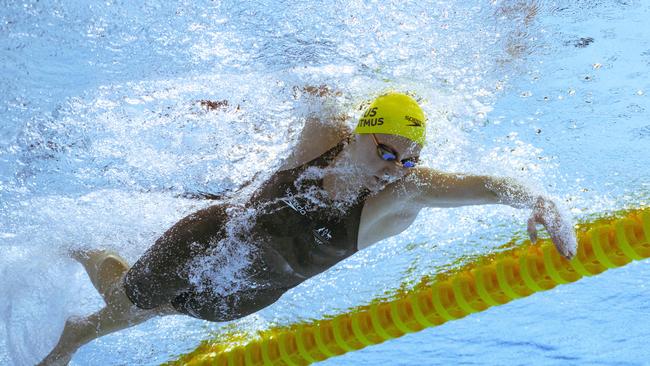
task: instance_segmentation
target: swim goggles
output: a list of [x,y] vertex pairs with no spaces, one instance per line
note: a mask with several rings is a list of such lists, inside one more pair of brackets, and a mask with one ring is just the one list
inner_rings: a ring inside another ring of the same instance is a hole
[[417,158],[411,158],[400,160],[397,159],[397,152],[392,148],[386,145],[379,142],[376,137],[375,134],[371,134],[372,137],[377,149],[377,153],[380,158],[385,161],[389,161],[393,162],[397,165],[406,168],[412,168],[416,166],[417,162]]

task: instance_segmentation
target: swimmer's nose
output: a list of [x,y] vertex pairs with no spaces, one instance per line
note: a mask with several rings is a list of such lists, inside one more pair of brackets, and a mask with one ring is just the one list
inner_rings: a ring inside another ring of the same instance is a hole
[[382,170],[381,179],[386,182],[390,182],[400,177],[400,172],[395,168],[399,168],[394,164],[390,167],[386,167]]
[[383,171],[384,175],[387,175],[393,177],[400,177],[403,172],[404,168],[393,163],[390,164],[384,167]]

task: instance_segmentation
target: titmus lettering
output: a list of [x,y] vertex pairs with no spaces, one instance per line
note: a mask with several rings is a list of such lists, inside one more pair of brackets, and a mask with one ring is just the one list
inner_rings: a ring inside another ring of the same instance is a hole
[[379,118],[361,118],[358,124],[358,127],[377,126],[383,125],[384,121],[383,117]]

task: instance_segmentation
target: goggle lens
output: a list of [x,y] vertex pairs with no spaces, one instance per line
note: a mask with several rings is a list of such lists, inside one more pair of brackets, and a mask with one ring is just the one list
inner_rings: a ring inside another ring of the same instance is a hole
[[405,168],[411,168],[416,167],[417,161],[409,159],[405,159],[397,163],[397,153],[391,148],[383,144],[379,143],[372,134],[374,140],[377,147],[377,152],[381,159],[385,161],[395,162],[396,164],[400,165]]
[[394,161],[397,159],[396,154],[395,154],[380,146],[379,149],[379,153],[382,159],[386,161]]
[[406,168],[412,168],[416,166],[416,162],[409,160],[403,160],[402,162],[402,166]]

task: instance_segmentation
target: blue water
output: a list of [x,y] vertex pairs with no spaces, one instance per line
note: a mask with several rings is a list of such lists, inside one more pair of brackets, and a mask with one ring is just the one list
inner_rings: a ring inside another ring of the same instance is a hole
[[[186,197],[200,192],[225,193],[261,172],[262,177],[276,167],[291,148],[307,115],[349,113],[353,122],[358,104],[388,88],[416,91],[429,118],[429,143],[422,154],[426,165],[449,171],[511,176],[554,197],[576,221],[621,208],[648,205],[650,198],[650,119],[650,31],[646,25],[650,10],[648,1],[602,1],[390,2],[334,1],[324,5],[313,2],[149,1],[143,4],[118,1],[86,2],[69,0],[6,2],[0,11],[0,311],[0,365],[33,365],[52,348],[68,316],[96,311],[102,302],[78,265],[64,255],[69,248],[114,248],[133,263],[174,221],[211,203]],[[323,362],[330,365],[563,364],[641,365],[649,363],[650,297],[645,288],[650,269],[646,260],[427,330]],[[75,355],[72,365],[155,365],[192,349],[211,334],[234,329],[247,332],[346,310],[473,255],[487,253],[516,236],[522,239],[528,212],[499,206],[424,211],[410,230],[362,252],[290,291],[272,306],[252,316],[227,324],[215,324],[179,316],[160,318],[87,344]],[[323,83],[342,91],[342,96],[325,101],[297,97],[296,88]],[[229,99],[231,106],[222,112],[205,112],[196,101]]]

